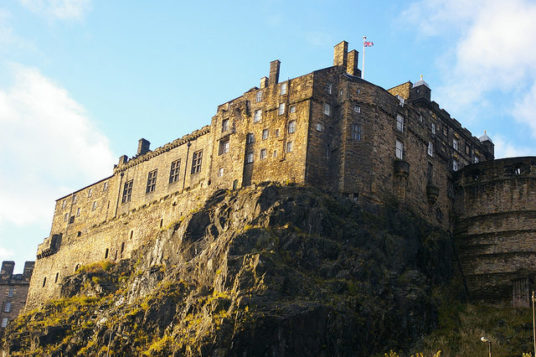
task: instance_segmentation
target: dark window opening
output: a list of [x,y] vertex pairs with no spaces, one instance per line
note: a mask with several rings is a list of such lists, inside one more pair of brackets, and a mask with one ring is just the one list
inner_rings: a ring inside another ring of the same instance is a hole
[[193,153],[192,165],[191,170],[191,174],[195,174],[200,172],[201,171],[202,159],[202,154],[203,154],[202,150],[200,150]]
[[180,160],[176,160],[171,163],[170,173],[169,182],[170,184],[178,181],[179,177],[180,168],[181,160],[179,159]]
[[133,184],[133,180],[128,180],[130,181],[125,182],[123,192],[122,199],[122,203],[130,202],[131,201],[131,197]]
[[71,216],[69,219],[69,224],[70,224],[74,223],[75,217],[76,216]]
[[130,234],[130,239],[134,238],[133,237],[133,231],[131,231]]
[[156,185],[157,174],[157,170],[154,170],[150,172],[149,171],[148,176],[146,189],[146,193],[150,193],[155,191]]
[[81,232],[79,230],[77,233],[77,237],[80,237],[81,236]]
[[238,186],[238,180],[234,180],[233,183],[233,190],[236,190]]
[[160,228],[162,228],[163,224],[163,219],[161,219],[160,222]]
[[59,273],[56,273],[55,277],[55,281],[53,282],[57,283],[59,275]]
[[43,280],[42,288],[43,287],[45,287],[46,283],[46,276]]
[[109,250],[110,249],[106,248],[105,255],[105,257],[103,258],[107,259],[108,258]]

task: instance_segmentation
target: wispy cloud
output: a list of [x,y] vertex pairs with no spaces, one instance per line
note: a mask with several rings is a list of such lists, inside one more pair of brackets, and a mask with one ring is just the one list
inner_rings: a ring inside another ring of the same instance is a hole
[[78,186],[83,182],[89,183],[110,173],[114,160],[107,138],[95,128],[82,107],[72,99],[67,91],[41,74],[38,70],[18,65],[12,65],[13,83],[5,88],[0,88],[0,187],[0,224],[7,223],[19,225],[50,221],[54,199],[63,194],[68,193],[68,189],[60,184]]
[[495,145],[495,158],[503,158],[514,157],[527,156],[534,155],[534,148],[524,147],[519,146],[514,143],[510,142],[507,138],[499,135],[495,135],[493,140]]
[[91,0],[19,0],[22,5],[32,11],[40,15],[50,19],[69,20],[81,20],[91,8]]
[[12,259],[13,257],[13,253],[12,251],[0,246],[0,262],[6,260]]
[[[452,53],[447,54],[450,58],[443,63],[448,63],[444,68],[444,84],[436,91],[436,95],[446,107],[456,112],[468,111],[475,113],[489,105],[491,94],[499,95],[506,92],[521,93],[515,106],[519,121],[531,129],[532,135],[536,137],[536,117],[528,115],[535,108],[534,101],[536,94],[536,33],[536,2],[528,0],[490,0],[486,1],[478,0],[469,2],[460,0],[428,0],[414,2],[405,13],[412,24],[418,28],[422,36],[441,36],[451,41],[454,49]],[[497,112],[502,109],[507,110],[512,108],[497,108]]]

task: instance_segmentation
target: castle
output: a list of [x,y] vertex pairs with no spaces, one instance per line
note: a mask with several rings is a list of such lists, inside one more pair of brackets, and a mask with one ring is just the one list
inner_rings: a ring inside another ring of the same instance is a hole
[[381,203],[393,196],[410,207],[429,222],[456,233],[462,241],[462,266],[469,283],[469,290],[476,295],[494,293],[499,298],[515,293],[519,304],[525,304],[535,259],[534,208],[536,200],[536,158],[494,160],[494,146],[487,134],[478,139],[431,99],[431,89],[422,79],[415,83],[408,82],[386,90],[361,78],[357,50],[348,51],[347,41],[335,45],[333,66],[279,83],[280,61],[271,61],[269,76],[261,79],[259,87],[253,87],[241,96],[219,106],[209,125],[153,150],[147,140],[140,139],[135,157],[120,156],[112,175],[57,200],[50,234],[38,248],[37,257],[28,295],[27,308],[32,308],[51,298],[59,296],[62,278],[75,273],[80,266],[105,259],[115,261],[129,257],[132,252],[162,229],[194,209],[216,189],[234,189],[266,181],[305,184],[340,193],[357,202]]
[[34,266],[34,262],[29,261],[25,262],[23,274],[13,274],[15,262],[11,261],[3,261],[0,272],[0,338],[3,334],[3,332],[9,322],[14,319],[25,306],[30,280]]

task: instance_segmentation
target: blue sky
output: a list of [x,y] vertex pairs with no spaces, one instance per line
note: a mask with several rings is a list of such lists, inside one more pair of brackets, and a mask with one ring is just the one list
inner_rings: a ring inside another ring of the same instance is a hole
[[281,59],[281,79],[291,78],[331,65],[333,46],[344,39],[361,53],[363,34],[375,43],[366,53],[366,79],[386,89],[409,80],[416,82],[422,74],[432,89],[432,98],[478,137],[486,130],[496,143],[496,157],[536,155],[536,21],[536,2],[525,0],[500,1],[496,0],[357,1],[210,1],[204,2],[100,0],[4,0],[0,5],[0,260],[15,260],[19,272],[24,261],[35,259],[37,246],[49,233],[55,199],[111,174],[113,165],[121,154],[134,155],[140,137],[150,140],[154,148],[209,123],[218,105],[238,96],[259,83],[260,78],[268,74],[269,61]]

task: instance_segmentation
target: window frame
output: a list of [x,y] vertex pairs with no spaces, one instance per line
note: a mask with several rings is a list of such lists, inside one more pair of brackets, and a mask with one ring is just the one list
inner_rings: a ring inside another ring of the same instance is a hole
[[403,160],[404,158],[404,143],[401,141],[397,139],[395,143],[395,157],[400,160]]
[[296,120],[291,120],[293,121],[289,121],[288,126],[288,134],[292,134],[296,132],[297,125]]
[[253,122],[256,123],[260,122],[262,119],[262,109],[258,109],[254,111],[254,113]]
[[223,155],[229,152],[230,146],[230,141],[229,137],[228,137],[221,139],[219,142],[218,151],[218,155]]
[[261,160],[263,160],[267,158],[267,150],[268,149],[264,148],[260,150],[260,156],[259,156]]
[[180,176],[180,173],[181,159],[177,159],[177,160],[172,161],[170,165],[170,173],[168,182],[171,184],[179,181]]
[[354,123],[351,127],[351,139],[355,141],[361,141],[362,139],[362,125],[358,123]]
[[331,116],[331,107],[329,103],[323,103],[323,114],[329,116]]
[[228,131],[229,129],[229,119],[223,119],[222,122],[222,133]]
[[396,119],[396,129],[400,132],[404,132],[404,124],[405,119],[404,116],[398,113]]
[[203,149],[195,151],[192,155],[192,159],[191,174],[197,174],[201,172],[203,155]]
[[269,129],[263,129],[262,134],[262,140],[267,140],[269,137]]
[[154,192],[156,188],[156,184],[158,169],[155,169],[148,172],[147,177],[146,194],[148,194]]
[[284,115],[285,111],[285,103],[279,103],[278,110],[278,115]]
[[126,203],[131,201],[132,192],[133,184],[133,179],[129,180],[124,183],[122,197],[122,203]]

